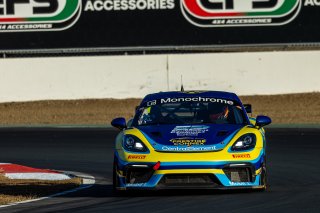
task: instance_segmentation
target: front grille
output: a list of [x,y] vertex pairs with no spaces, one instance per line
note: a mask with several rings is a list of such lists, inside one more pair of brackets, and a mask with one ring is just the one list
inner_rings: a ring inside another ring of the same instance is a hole
[[131,184],[136,183],[144,183],[148,182],[151,177],[152,176],[154,171],[152,169],[148,168],[135,168],[131,167],[133,168],[128,168],[126,172],[126,182]]
[[252,182],[252,175],[251,168],[247,167],[227,167],[229,168],[224,168],[223,170],[226,175],[229,179],[230,181],[235,182]]
[[212,186],[218,183],[218,182],[215,176],[211,174],[169,174],[163,176],[159,183],[160,185],[171,186],[181,186],[204,185],[208,185]]

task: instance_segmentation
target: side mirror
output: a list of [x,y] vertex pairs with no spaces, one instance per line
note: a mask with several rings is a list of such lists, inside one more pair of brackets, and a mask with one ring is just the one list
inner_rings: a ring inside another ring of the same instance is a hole
[[121,130],[125,129],[127,127],[125,118],[121,117],[120,118],[116,118],[112,120],[111,124],[112,126]]
[[244,104],[244,107],[247,113],[252,113],[252,105],[250,104]]
[[260,128],[264,126],[269,125],[272,121],[270,117],[266,116],[259,115],[258,117],[257,115],[256,122],[256,126]]

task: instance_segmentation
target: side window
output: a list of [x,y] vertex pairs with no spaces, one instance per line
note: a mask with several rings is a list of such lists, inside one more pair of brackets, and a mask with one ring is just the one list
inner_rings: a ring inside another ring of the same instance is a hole
[[143,111],[140,116],[138,120],[138,125],[143,125],[151,122],[152,120],[150,115],[151,107],[146,107],[148,108],[144,108]]
[[242,111],[241,107],[235,106],[233,112],[234,110],[234,113],[236,124],[242,124],[244,121],[242,116],[242,112],[240,111]]

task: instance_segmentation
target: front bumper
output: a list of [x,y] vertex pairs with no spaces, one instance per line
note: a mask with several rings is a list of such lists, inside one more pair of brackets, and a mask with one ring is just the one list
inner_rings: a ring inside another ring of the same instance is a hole
[[122,190],[139,189],[149,189],[153,190],[162,189],[230,189],[257,188],[261,188],[265,187],[261,183],[261,162],[252,163],[248,162],[160,162],[160,167],[156,170],[152,167],[156,164],[153,162],[135,163],[119,162],[117,174],[119,181],[119,185],[118,189]]

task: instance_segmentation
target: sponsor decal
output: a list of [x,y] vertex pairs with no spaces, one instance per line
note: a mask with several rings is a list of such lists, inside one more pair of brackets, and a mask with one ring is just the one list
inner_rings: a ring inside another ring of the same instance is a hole
[[157,100],[154,100],[147,102],[147,106],[151,106],[159,104],[173,103],[186,102],[206,102],[217,103],[221,103],[230,105],[234,105],[234,102],[230,100],[222,99],[218,98],[200,97],[183,97],[179,98],[165,98]]
[[125,185],[128,187],[142,187],[148,185],[145,183],[129,183]]
[[234,159],[235,157],[236,159],[241,158],[250,158],[250,154],[234,154],[232,155]]
[[302,4],[302,0],[181,0],[181,9],[183,14],[188,21],[194,25],[201,27],[217,27],[240,26],[258,26],[281,25],[289,23],[297,16],[300,11]]
[[164,151],[182,152],[191,152],[208,151],[217,151],[218,149],[217,150],[216,146],[199,147],[175,147],[163,146],[162,149]]
[[201,125],[191,126],[192,125],[188,126],[176,126],[171,132],[171,134],[175,134],[179,137],[190,136],[198,136],[199,134],[203,134],[209,131],[209,126]]
[[176,139],[171,139],[170,142],[171,142],[176,146],[188,146],[188,147],[196,145],[205,145],[206,141],[206,139],[200,139],[184,138],[178,138]]
[[142,160],[146,158],[146,155],[130,155],[129,154],[128,159],[131,159]]
[[233,182],[229,181],[229,185],[234,186],[248,186],[253,185],[251,183],[247,182]]
[[47,31],[62,30],[66,29],[70,27],[76,22],[79,17],[81,13],[81,0],[0,0],[0,32],[40,31]]
[[175,7],[175,0],[89,0],[85,3],[84,10],[85,11],[132,11],[136,10],[140,11],[147,10],[161,10],[174,9]]
[[170,98],[160,99],[161,104],[166,103],[186,102],[203,102],[220,103],[232,105],[234,104],[233,101],[228,100],[224,99],[215,98],[201,97],[189,97],[191,98],[185,97],[187,98],[181,97],[183,98]]

